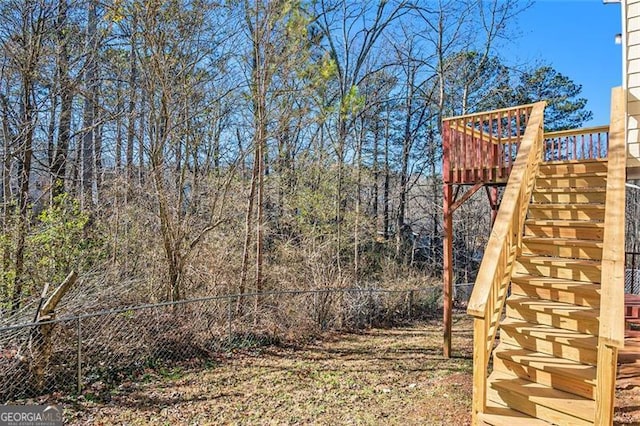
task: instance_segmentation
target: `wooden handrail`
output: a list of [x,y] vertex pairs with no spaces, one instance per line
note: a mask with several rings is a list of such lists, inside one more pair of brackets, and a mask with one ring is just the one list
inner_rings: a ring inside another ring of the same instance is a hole
[[627,155],[625,137],[625,117],[624,98],[621,87],[612,90],[612,101],[609,150],[608,159],[604,230],[602,260],[601,285],[601,311],[607,314],[601,316],[599,328],[599,338],[607,344],[620,348],[624,347],[624,291],[625,245],[625,198],[626,164]]
[[498,116],[498,114],[502,114],[499,116],[502,118],[507,116],[509,112],[516,108],[520,109],[524,109],[533,107],[536,103],[520,105],[516,107],[507,107],[488,111],[484,111],[479,113],[471,113],[463,115],[448,117],[443,119],[443,122],[454,120],[465,119],[476,117],[491,115]]
[[625,190],[627,153],[625,124],[626,114],[624,90],[619,87],[612,90],[610,133],[609,141],[604,228],[601,277],[601,300],[600,307],[596,391],[596,411],[595,424],[601,425],[612,424],[613,420],[618,349],[624,347],[624,279],[625,257]]
[[[484,318],[491,291],[496,280],[502,281],[503,274],[498,274],[499,264],[504,254],[505,250],[512,251],[518,246],[521,238],[519,225],[523,224],[523,220],[527,209],[538,165],[538,156],[542,149],[544,102],[539,102],[534,105],[515,163],[510,175],[500,206],[477,277],[467,310],[470,315],[480,318]],[[512,247],[505,247],[508,240],[512,243]],[[518,218],[517,224],[514,218]],[[502,272],[508,272],[502,268]]]
[[575,136],[578,135],[609,132],[610,125],[604,125],[600,126],[597,126],[566,130],[547,132],[545,132],[544,137],[545,139],[559,137]]
[[545,101],[534,104],[513,166],[487,246],[467,309],[467,313],[475,317],[474,324],[473,424],[478,424],[478,415],[486,411],[486,395],[488,362],[499,325],[507,295],[514,263],[521,248],[523,226],[543,151],[544,142],[543,129]]
[[463,126],[456,124],[452,124],[450,128],[461,133],[466,133],[476,138],[495,144],[503,144],[515,142],[520,138],[518,136],[504,137],[497,137],[488,133],[484,133],[476,129],[472,128],[468,126]]

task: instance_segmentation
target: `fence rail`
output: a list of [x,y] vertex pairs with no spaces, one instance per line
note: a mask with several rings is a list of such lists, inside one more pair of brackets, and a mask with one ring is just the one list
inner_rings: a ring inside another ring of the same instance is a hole
[[173,366],[189,366],[204,365],[223,352],[260,345],[304,338],[326,329],[366,327],[432,317],[439,304],[440,289],[431,287],[397,290],[358,288],[279,291],[218,296],[173,302],[135,306],[0,328],[0,403],[56,392],[67,394],[108,390],[124,380],[139,380],[146,370]]

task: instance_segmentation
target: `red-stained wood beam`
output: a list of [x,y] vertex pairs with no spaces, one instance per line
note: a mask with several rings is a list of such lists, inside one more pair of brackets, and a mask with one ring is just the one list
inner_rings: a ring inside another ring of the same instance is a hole
[[484,184],[484,182],[477,182],[467,191],[463,195],[459,200],[456,200],[458,191],[460,187],[457,188],[455,196],[452,201],[451,207],[451,213],[452,213],[471,197],[474,193],[478,191]]
[[485,186],[486,191],[492,212],[491,215],[491,221],[492,227],[495,222],[497,215],[499,207],[498,192],[498,187],[494,186]]

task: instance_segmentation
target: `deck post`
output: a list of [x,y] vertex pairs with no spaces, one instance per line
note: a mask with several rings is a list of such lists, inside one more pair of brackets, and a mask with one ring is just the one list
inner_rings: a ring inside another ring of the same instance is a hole
[[613,418],[615,402],[615,394],[617,370],[618,348],[614,346],[607,345],[604,341],[600,340],[598,349],[597,368],[596,407],[595,420],[594,424],[601,425],[609,425],[613,423]]
[[443,205],[444,215],[443,222],[444,228],[443,251],[443,313],[444,337],[443,352],[445,358],[451,358],[452,317],[453,302],[452,298],[453,280],[453,239],[452,218],[453,212],[451,208],[453,201],[453,189],[452,185],[445,183],[443,188],[444,192],[444,201]]
[[499,207],[498,194],[498,187],[494,186],[486,186],[487,190],[487,193],[491,209],[491,223],[492,227],[495,222],[497,215]]

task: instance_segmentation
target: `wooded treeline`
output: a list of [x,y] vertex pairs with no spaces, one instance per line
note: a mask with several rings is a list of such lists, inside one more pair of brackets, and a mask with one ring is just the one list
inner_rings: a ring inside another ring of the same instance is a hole
[[[578,85],[548,66],[514,67],[499,56],[524,1],[510,0],[373,1],[219,0],[7,0],[0,3],[0,135],[1,171],[0,300],[5,313],[18,310],[25,299],[37,296],[45,282],[58,283],[72,268],[100,276],[98,285],[107,288],[121,282],[138,283],[126,300],[173,300],[220,291],[245,292],[279,288],[357,285],[380,281],[388,285],[440,274],[441,227],[440,126],[442,117],[551,98],[551,108],[560,115],[547,123],[558,128],[575,126],[590,118]],[[460,210],[456,238],[461,267],[478,260],[489,230],[486,202],[481,198]]]

